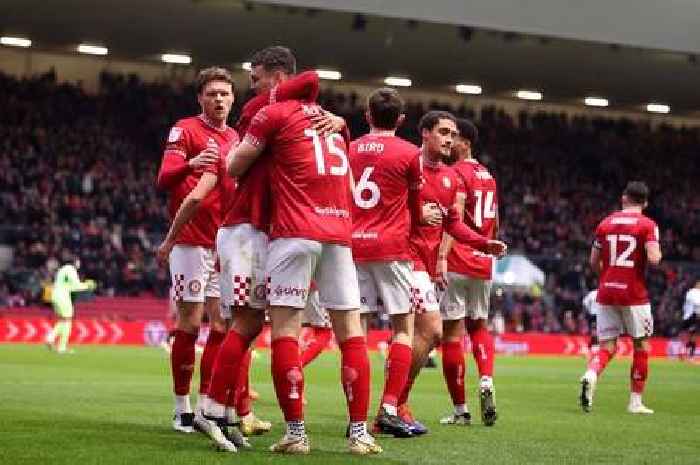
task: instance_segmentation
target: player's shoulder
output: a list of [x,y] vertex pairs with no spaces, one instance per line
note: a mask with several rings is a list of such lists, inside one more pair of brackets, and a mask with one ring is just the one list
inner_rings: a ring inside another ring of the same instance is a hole
[[201,126],[201,122],[199,116],[191,116],[189,117],[182,118],[176,121],[173,127],[179,127],[185,129],[191,129],[196,128]]

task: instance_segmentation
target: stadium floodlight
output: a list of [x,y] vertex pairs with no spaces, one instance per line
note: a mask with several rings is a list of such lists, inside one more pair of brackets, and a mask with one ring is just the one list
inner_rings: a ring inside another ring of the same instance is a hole
[[252,68],[251,62],[244,62],[241,64],[241,68],[246,71],[250,71],[249,72],[253,69]]
[[95,55],[101,55],[103,56],[108,54],[108,48],[106,47],[87,44],[79,44],[76,50],[80,53]]
[[526,100],[537,101],[542,100],[543,97],[541,92],[529,90],[518,90],[516,94],[517,98],[524,100]]
[[0,37],[0,44],[7,46],[24,47],[29,47],[32,45],[32,41],[29,39],[17,37],[2,36],[4,37]]
[[457,84],[455,87],[456,92],[464,94],[476,95],[480,95],[482,92],[482,87],[478,85],[472,84]]
[[343,77],[342,76],[341,72],[333,70],[317,69],[316,71],[320,79],[333,80],[339,80]]
[[384,83],[389,86],[404,87],[409,87],[412,85],[412,81],[408,78],[398,77],[389,76],[384,79]]
[[651,103],[647,104],[646,109],[648,112],[665,114],[670,113],[671,109],[669,105],[657,103]]
[[584,99],[584,103],[586,106],[601,107],[607,107],[609,106],[609,102],[606,98],[598,97],[587,97]]
[[166,63],[183,64],[191,64],[192,60],[190,56],[186,55],[178,54],[161,54],[161,60]]

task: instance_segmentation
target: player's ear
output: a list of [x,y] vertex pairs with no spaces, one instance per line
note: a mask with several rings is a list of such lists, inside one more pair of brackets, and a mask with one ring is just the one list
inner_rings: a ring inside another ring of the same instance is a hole
[[365,118],[368,124],[371,126],[373,125],[373,123],[369,109],[368,108],[365,112]]

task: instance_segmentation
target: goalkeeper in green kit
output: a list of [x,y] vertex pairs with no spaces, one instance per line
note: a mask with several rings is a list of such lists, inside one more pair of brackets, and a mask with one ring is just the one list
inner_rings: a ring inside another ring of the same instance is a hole
[[46,341],[47,346],[51,349],[55,349],[57,353],[62,354],[69,353],[67,346],[71,331],[74,312],[71,294],[73,292],[92,290],[96,289],[96,283],[92,280],[88,280],[81,282],[78,275],[79,260],[75,260],[75,264],[71,263],[67,263],[58,269],[54,282],[51,297],[52,305],[56,314],[57,321],[51,331],[47,334]]

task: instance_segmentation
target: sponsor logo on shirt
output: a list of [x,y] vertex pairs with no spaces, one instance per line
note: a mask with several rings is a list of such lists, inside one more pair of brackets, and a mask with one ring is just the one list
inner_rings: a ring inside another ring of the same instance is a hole
[[621,289],[623,290],[628,288],[627,284],[614,282],[610,282],[608,283],[603,283],[604,287],[617,289]]
[[333,207],[314,207],[315,213],[321,216],[329,216],[341,218],[349,218],[349,212],[344,209],[340,209]]
[[378,233],[376,232],[356,232],[352,234],[352,238],[355,239],[377,239],[378,237]]
[[639,219],[632,217],[615,217],[611,219],[611,224],[628,225],[633,225],[637,223]]

